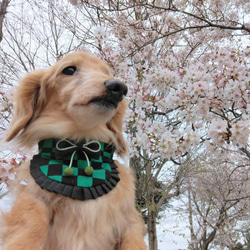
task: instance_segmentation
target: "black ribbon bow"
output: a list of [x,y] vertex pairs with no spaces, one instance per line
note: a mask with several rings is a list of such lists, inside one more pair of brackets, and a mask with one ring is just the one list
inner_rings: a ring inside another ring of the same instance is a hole
[[85,141],[81,141],[77,143],[70,141],[72,140],[64,139],[60,139],[56,144],[55,156],[57,160],[62,160],[66,157],[70,155],[71,155],[71,163],[72,163],[75,153],[83,153],[85,156],[88,163],[89,161],[89,157],[93,156],[94,154],[95,158],[99,157],[101,154],[101,144],[97,141],[91,141],[86,143]]

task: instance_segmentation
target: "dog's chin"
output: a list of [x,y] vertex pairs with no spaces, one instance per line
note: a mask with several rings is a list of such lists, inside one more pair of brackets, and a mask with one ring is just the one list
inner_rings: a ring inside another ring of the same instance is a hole
[[82,105],[77,104],[69,105],[68,109],[68,113],[73,119],[81,131],[82,130],[88,130],[93,128],[102,124],[105,124],[110,121],[115,114],[118,104],[113,103],[105,100],[97,100],[92,99],[94,100],[92,101],[87,104],[80,104]]

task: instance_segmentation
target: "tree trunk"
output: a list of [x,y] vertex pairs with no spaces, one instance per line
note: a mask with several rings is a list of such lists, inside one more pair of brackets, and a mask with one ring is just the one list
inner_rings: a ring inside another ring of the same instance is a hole
[[10,3],[10,0],[3,0],[0,4],[0,42],[2,41],[3,35],[2,31],[3,29],[3,21],[7,12],[7,8],[9,3]]
[[209,235],[207,238],[206,234],[204,238],[202,241],[203,241],[202,245],[202,249],[200,250],[208,250],[210,244],[214,239],[217,231],[215,228]]
[[156,229],[156,214],[154,210],[154,208],[150,207],[148,209],[148,236],[149,246],[149,250],[158,250],[157,234]]

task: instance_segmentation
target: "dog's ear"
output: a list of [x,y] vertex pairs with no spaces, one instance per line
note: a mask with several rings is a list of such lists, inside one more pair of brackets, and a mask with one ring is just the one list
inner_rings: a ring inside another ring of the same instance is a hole
[[126,101],[124,99],[120,104],[120,105],[115,115],[107,124],[109,129],[115,134],[120,147],[117,150],[119,155],[123,155],[127,153],[127,148],[125,140],[122,133],[123,129],[123,119],[126,111],[127,105]]
[[20,85],[17,88],[14,97],[14,111],[12,119],[6,133],[6,141],[10,141],[23,129],[29,124],[29,122],[39,114],[43,108],[46,101],[46,93],[44,84],[41,84],[44,74],[44,70],[40,70],[28,74],[20,81]]

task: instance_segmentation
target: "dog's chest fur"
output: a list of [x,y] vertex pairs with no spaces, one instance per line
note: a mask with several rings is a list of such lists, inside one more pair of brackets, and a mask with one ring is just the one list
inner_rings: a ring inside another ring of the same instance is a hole
[[[133,195],[133,183],[129,188],[124,188],[125,183],[123,177],[126,181],[128,175],[130,175],[128,168],[119,166],[119,171],[122,178],[115,189],[103,196],[93,200],[79,201],[56,195],[45,196],[47,191],[41,190],[45,195],[43,199],[47,204],[50,221],[46,246],[45,250],[66,250],[70,249],[79,250],[98,250],[100,246],[102,246],[101,250],[119,249],[119,242],[121,238],[121,232],[127,227],[129,227],[128,221],[124,214],[128,214],[127,209],[132,204],[128,204],[126,197]],[[121,192],[124,196],[124,199],[121,199]],[[65,242],[65,239],[70,239],[70,241]],[[48,201],[46,197],[50,197]],[[128,183],[125,184],[128,187]]]

